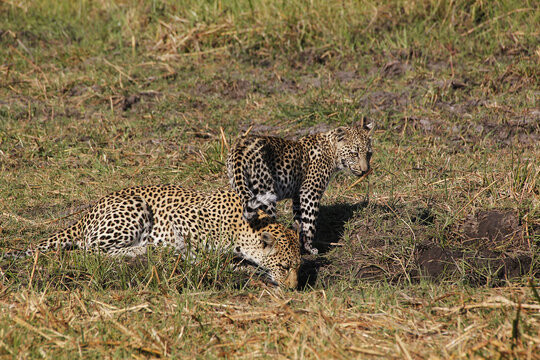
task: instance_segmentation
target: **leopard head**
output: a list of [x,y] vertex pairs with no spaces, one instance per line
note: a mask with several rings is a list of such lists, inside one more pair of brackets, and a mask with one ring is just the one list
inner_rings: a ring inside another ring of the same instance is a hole
[[345,126],[336,128],[330,132],[330,138],[334,144],[336,149],[336,164],[337,170],[350,169],[354,175],[361,176],[367,173],[370,169],[370,160],[372,155],[371,136],[373,128],[373,123],[367,124],[364,119],[360,123],[352,126]]
[[259,218],[255,221],[258,223],[252,225],[259,238],[259,248],[257,249],[259,253],[257,264],[264,270],[272,282],[284,287],[293,289],[297,287],[298,283],[298,273],[301,263],[301,250],[299,236],[298,232],[276,222],[271,218],[259,213]]

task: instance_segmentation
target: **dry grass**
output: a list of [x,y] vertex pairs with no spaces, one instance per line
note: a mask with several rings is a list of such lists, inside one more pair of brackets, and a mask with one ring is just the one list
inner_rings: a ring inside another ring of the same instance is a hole
[[386,302],[369,294],[374,289],[367,285],[362,294],[342,294],[329,290],[282,294],[268,289],[232,294],[205,291],[171,296],[152,292],[128,293],[111,291],[103,294],[76,291],[51,293],[28,290],[2,297],[2,312],[9,312],[13,326],[2,329],[2,351],[11,355],[24,353],[48,357],[92,357],[107,353],[113,356],[174,357],[178,356],[251,358],[255,357],[302,358],[329,358],[372,357],[421,358],[430,353],[438,353],[443,358],[468,356],[521,358],[538,359],[539,336],[529,335],[522,329],[538,328],[540,304],[522,303],[527,297],[522,288],[508,288],[469,294],[467,290],[440,293],[440,288],[429,288],[431,294],[415,294],[416,287],[406,293],[388,289]]

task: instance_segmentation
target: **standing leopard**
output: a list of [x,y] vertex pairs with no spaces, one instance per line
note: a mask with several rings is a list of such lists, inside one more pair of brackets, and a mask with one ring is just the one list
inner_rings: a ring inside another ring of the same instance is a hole
[[283,199],[292,198],[294,218],[300,225],[300,235],[304,250],[315,255],[319,251],[311,246],[315,233],[315,225],[319,212],[320,201],[333,173],[346,168],[359,177],[370,171],[370,160],[372,155],[371,136],[372,124],[365,124],[364,120],[359,125],[339,127],[330,131],[304,137],[296,141],[275,137],[250,135],[241,137],[233,144],[227,158],[227,172],[231,187],[240,195],[244,204],[244,217],[249,220],[255,217],[259,209],[275,218],[276,214],[276,202]]
[[[111,194],[98,201],[79,221],[38,244],[36,250],[42,252],[59,249],[81,249],[96,250],[112,255],[132,257],[146,253],[147,246],[171,246],[183,254],[203,248],[212,248],[218,251],[231,251],[234,255],[258,266],[269,276],[271,282],[290,288],[297,287],[297,277],[301,259],[298,234],[266,216],[249,223],[243,217],[243,209],[241,200],[233,191],[216,191],[209,194],[172,185],[157,185],[127,188]],[[24,255],[31,255],[34,250],[27,250]]]

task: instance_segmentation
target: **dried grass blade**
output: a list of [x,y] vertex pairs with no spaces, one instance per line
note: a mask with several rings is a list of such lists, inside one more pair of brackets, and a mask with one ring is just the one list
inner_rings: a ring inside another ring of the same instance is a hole
[[408,350],[403,342],[397,334],[396,334],[395,338],[399,349],[403,355],[407,360],[412,360],[412,358]]

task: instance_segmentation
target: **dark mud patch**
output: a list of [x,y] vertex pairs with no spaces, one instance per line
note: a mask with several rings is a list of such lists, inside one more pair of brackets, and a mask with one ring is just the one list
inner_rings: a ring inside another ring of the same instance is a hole
[[389,109],[393,111],[399,111],[405,108],[411,104],[411,94],[408,92],[396,93],[385,91],[376,91],[371,93],[370,93],[363,96],[357,100],[359,107],[363,108],[367,108],[371,109],[375,111],[383,111]]
[[129,95],[131,96],[126,96],[122,99],[121,106],[122,110],[125,111],[129,110],[133,105],[139,102],[140,102],[141,98],[139,95]]
[[[426,278],[437,282],[446,281],[462,281],[475,286],[497,286],[504,285],[506,281],[526,276],[540,277],[540,268],[528,240],[524,238],[523,226],[517,211],[504,209],[481,210],[469,216],[459,224],[448,230],[444,241],[438,241],[440,235],[439,222],[430,205],[398,205],[392,207],[370,204],[357,213],[352,215],[347,224],[340,227],[346,235],[334,234],[323,235],[337,241],[338,246],[322,250],[328,251],[324,258],[326,262],[317,268],[318,273],[316,277],[326,285],[338,280],[352,281],[356,280],[397,282],[404,281],[419,281]],[[329,223],[333,227],[338,225]]]
[[465,221],[458,227],[461,234],[462,242],[463,247],[471,247],[476,249],[511,248],[519,249],[525,245],[522,226],[521,226],[518,214],[513,210],[481,210],[466,217]]
[[395,60],[390,62],[389,62],[384,65],[381,70],[381,74],[385,77],[396,77],[400,76],[404,74],[408,71],[413,70],[413,68],[409,63],[403,62],[399,60]]
[[418,254],[416,259],[419,270],[418,274],[413,273],[413,275],[440,280],[456,278],[461,278],[473,285],[487,285],[496,286],[501,285],[504,281],[518,278],[527,275],[531,273],[531,267],[533,259],[530,255],[525,254],[514,256],[489,250],[473,251],[469,251],[445,249],[434,243],[419,246]]
[[449,236],[448,244],[444,247],[432,241],[428,241],[418,246],[416,257],[416,261],[418,268],[418,276],[441,280],[458,277],[466,280],[473,285],[500,285],[502,281],[518,278],[530,274],[534,274],[540,270],[532,268],[533,264],[533,258],[529,244],[524,237],[522,224],[516,211],[504,209],[493,209],[491,210],[480,210],[468,216],[459,224],[455,228]]
[[243,100],[252,94],[262,94],[262,96],[271,96],[275,94],[286,93],[297,93],[301,88],[305,88],[302,83],[298,83],[295,79],[281,75],[282,76],[272,73],[259,73],[256,72],[248,74],[235,74],[230,77],[217,77],[206,82],[197,83],[190,91],[195,96],[204,98],[211,97],[220,97],[227,100],[236,101]]
[[161,97],[163,95],[159,92],[155,91],[143,91],[145,92],[141,92],[134,94],[125,96],[120,99],[119,104],[120,108],[124,111],[126,111],[130,109],[136,104],[140,102],[144,98],[148,99]]
[[536,146],[540,141],[540,111],[534,110],[522,116],[511,118],[504,122],[500,123],[491,122],[487,121],[483,121],[475,126],[475,134],[468,133],[469,138],[473,141],[475,140],[475,135],[482,137],[487,137],[493,139],[491,140],[505,146],[516,145],[518,144],[522,146],[525,145]]
[[290,60],[290,64],[293,69],[302,69],[318,64],[324,65],[330,60],[337,55],[336,51],[327,47],[322,47],[318,48],[310,48],[296,53],[291,56]]
[[223,88],[223,94],[229,98],[233,100],[245,99],[248,93],[253,93],[256,89],[255,85],[249,81],[241,79],[235,79],[224,83]]

